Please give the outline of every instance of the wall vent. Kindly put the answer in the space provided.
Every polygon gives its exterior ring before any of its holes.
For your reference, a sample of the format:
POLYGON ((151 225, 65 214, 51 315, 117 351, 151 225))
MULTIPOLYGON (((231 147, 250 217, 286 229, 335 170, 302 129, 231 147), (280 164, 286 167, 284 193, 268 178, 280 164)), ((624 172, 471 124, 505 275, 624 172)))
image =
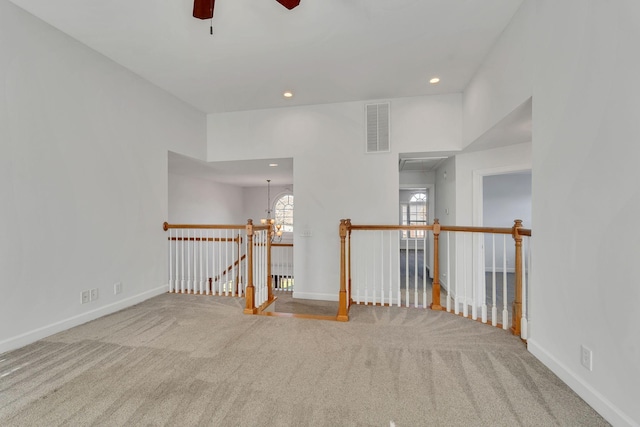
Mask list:
POLYGON ((390 103, 381 103, 379 104, 370 104, 366 105, 366 153, 385 152, 390 152, 390 103))

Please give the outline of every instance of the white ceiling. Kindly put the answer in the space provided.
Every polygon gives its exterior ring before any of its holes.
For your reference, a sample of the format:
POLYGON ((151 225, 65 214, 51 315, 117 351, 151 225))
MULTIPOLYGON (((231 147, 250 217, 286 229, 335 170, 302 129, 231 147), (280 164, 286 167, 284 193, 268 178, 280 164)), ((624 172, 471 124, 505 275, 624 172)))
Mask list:
POLYGON ((213 19, 214 35, 209 36, 209 22, 192 18, 192 0, 10 0, 33 14, 202 111, 208 113, 311 104, 391 98, 442 93, 462 92, 497 38, 520 5, 522 0, 301 0, 300 6, 289 11, 274 0, 217 0, 213 19), (284 90, 292 90, 296 96, 288 100, 281 97, 284 90), (438 85, 429 85, 428 79, 436 75, 442 79, 438 85))
MULTIPOLYGON (((17 5, 205 113, 232 111, 363 100, 375 100, 433 94, 462 92, 494 43, 523 0, 301 0, 300 6, 289 11, 274 0, 216 0, 213 20, 214 36, 209 35, 210 22, 192 18, 193 0, 10 0, 17 5), (427 82, 433 75, 442 78, 439 84, 431 85, 427 82), (292 90, 295 97, 284 100, 282 92, 292 90)), ((208 163, 169 153, 169 171, 240 186, 260 186, 269 178, 275 186, 293 183, 293 159, 283 159, 208 163), (279 163, 277 168, 268 167, 268 163, 279 163)), ((400 170, 432 170, 441 163, 441 153, 408 153, 400 157, 400 170)), ((507 133, 522 126, 512 119, 508 129, 498 127, 492 132, 513 140, 507 133)), ((470 149, 481 149, 496 138, 474 143, 470 149)))

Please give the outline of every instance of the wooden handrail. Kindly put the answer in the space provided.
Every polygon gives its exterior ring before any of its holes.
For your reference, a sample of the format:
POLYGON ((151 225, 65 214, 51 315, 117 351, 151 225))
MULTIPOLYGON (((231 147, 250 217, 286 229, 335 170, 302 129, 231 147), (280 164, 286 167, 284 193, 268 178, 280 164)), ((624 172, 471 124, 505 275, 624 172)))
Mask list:
POLYGON ((512 234, 512 228, 500 227, 491 227, 469 226, 444 226, 444 225, 440 227, 442 231, 467 232, 479 233, 500 234, 512 234))
POLYGON ((246 228, 246 225, 232 225, 210 224, 170 224, 167 222, 163 222, 163 230, 166 231, 170 229, 232 229, 236 230, 240 229, 241 230, 246 228))
POLYGON ((274 247, 292 247, 294 246, 293 243, 272 243, 271 246, 274 247))
POLYGON ((348 230, 372 230, 376 231, 397 230, 432 230, 434 225, 353 225, 349 222, 348 230))
POLYGON ((239 260, 237 260, 232 264, 227 267, 222 273, 217 276, 213 277, 213 281, 216 282, 221 279, 221 277, 225 275, 229 272, 233 270, 233 267, 237 266, 242 261, 246 259, 246 254, 243 254, 239 260))
MULTIPOLYGON (((402 231, 421 230, 432 231, 434 227, 436 219, 433 224, 429 225, 349 225, 349 230, 387 231, 392 230, 402 231)), ((507 234, 511 235, 513 232, 513 228, 503 227, 493 227, 465 226, 440 225, 440 231, 470 232, 500 234, 507 234)), ((520 232, 521 235, 531 236, 531 230, 522 228, 521 227, 520 232)))
POLYGON ((241 237, 231 238, 214 238, 208 237, 210 238, 190 237, 171 237, 167 240, 174 241, 197 241, 220 242, 235 242, 239 240, 242 241, 241 237))

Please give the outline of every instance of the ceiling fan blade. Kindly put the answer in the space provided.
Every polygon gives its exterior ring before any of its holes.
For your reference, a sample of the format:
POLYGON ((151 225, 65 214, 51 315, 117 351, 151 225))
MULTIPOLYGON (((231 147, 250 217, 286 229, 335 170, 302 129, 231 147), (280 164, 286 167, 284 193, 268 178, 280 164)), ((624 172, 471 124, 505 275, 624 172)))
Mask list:
POLYGON ((213 13, 215 0, 194 0, 193 15, 195 18, 202 19, 210 19, 213 17, 213 13))
POLYGON ((300 0, 277 0, 279 3, 285 7, 290 10, 294 8, 300 4, 300 0))

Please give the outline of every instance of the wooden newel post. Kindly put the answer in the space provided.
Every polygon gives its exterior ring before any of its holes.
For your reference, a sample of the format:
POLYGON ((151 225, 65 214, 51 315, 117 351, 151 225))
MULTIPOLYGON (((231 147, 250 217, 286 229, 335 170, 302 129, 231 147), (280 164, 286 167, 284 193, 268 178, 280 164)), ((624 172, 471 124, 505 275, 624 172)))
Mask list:
POLYGON ((345 258, 346 250, 345 243, 346 245, 346 238, 348 230, 347 221, 349 220, 341 219, 339 228, 340 240, 340 281, 339 302, 339 306, 337 318, 338 321, 348 321, 347 297, 346 284, 346 262, 345 258))
POLYGON ((258 311, 255 306, 255 290, 253 280, 253 224, 251 219, 249 219, 246 226, 247 242, 247 285, 245 293, 245 305, 244 314, 254 314, 258 311))
POLYGON ((514 335, 521 335, 522 304, 522 267, 523 269, 522 260, 522 237, 519 233, 519 229, 522 228, 522 220, 516 219, 512 230, 512 235, 515 241, 515 291, 514 300, 512 308, 512 325, 511 330, 514 335))
POLYGON ((347 237, 348 260, 347 267, 347 283, 346 283, 348 291, 348 299, 347 297, 348 309, 349 309, 353 302, 352 297, 352 287, 351 282, 352 278, 351 263, 351 234, 352 232, 351 227, 351 223, 350 219, 347 219, 348 236, 347 237))
POLYGON ((432 284, 432 303, 429 307, 433 310, 442 310, 440 298, 439 264, 439 236, 441 229, 438 219, 434 219, 433 229, 434 241, 434 245, 433 276, 434 276, 432 284))

